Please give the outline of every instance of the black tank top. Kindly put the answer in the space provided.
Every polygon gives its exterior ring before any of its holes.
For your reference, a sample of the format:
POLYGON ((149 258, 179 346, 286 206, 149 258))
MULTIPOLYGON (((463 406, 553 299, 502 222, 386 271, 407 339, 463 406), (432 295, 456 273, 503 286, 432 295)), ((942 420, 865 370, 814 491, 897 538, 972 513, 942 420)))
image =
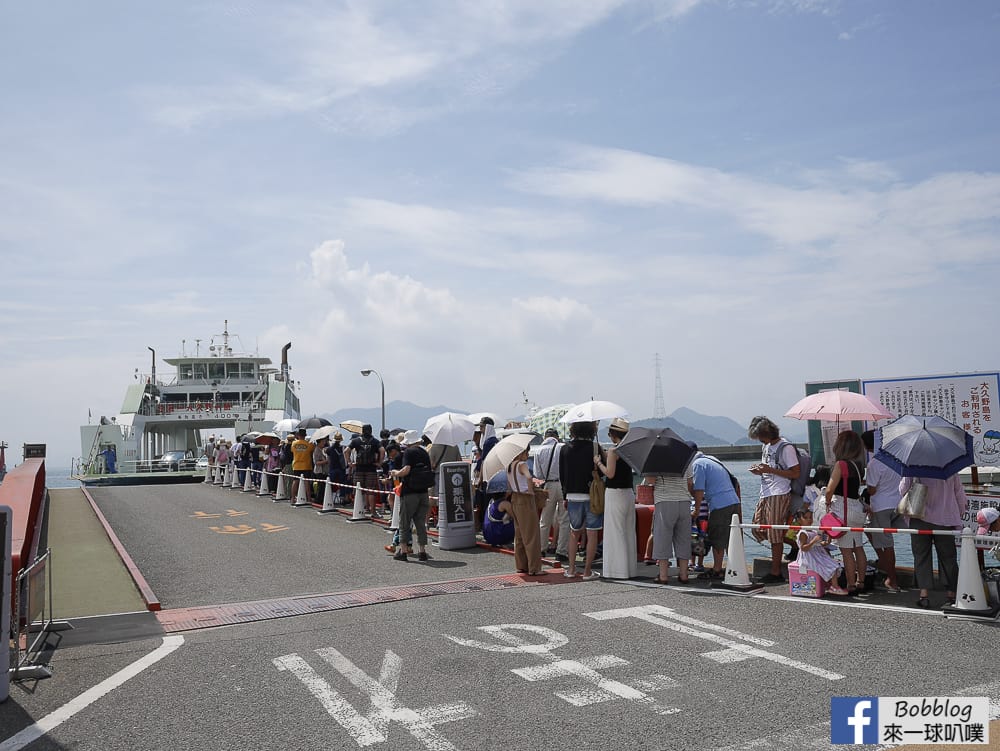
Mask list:
MULTIPOLYGON (((860 497, 861 476, 860 469, 856 463, 851 461, 844 461, 847 467, 847 497, 856 500, 860 497)), ((834 490, 835 494, 840 494, 843 490, 842 480, 834 490)))
POLYGON ((617 489, 632 489, 634 480, 631 466, 619 455, 616 458, 615 476, 612 478, 606 478, 606 488, 617 489))

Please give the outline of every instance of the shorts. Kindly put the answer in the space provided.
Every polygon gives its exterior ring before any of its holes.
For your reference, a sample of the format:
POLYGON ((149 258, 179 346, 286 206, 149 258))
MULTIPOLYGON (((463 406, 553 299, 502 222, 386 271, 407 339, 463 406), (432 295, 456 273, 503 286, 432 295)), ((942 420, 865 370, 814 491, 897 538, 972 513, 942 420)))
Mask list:
POLYGON ((728 549, 732 519, 733 514, 739 515, 739 504, 735 504, 709 512, 707 533, 710 545, 714 549, 724 550, 728 549))
POLYGON ((312 476, 312 470, 293 469, 292 472, 293 475, 299 477, 304 477, 308 478, 312 476))
MULTIPOLYGON (((895 509, 888 509, 881 511, 873 511, 871 517, 871 526, 878 528, 906 528, 906 523, 905 518, 897 513, 895 509)), ((894 548, 894 537, 890 534, 876 532, 868 533, 871 542, 874 549, 879 550, 890 549, 894 548)))
POLYGON ((361 485, 363 489, 371 491, 376 491, 380 490, 378 476, 377 472, 367 471, 355 470, 354 477, 354 482, 361 485))
POLYGON ((603 527, 603 514, 594 514, 590 509, 590 502, 589 501, 567 501, 568 513, 571 530, 575 531, 579 531, 585 528, 589 531, 601 530, 603 527))
MULTIPOLYGON (((786 525, 788 523, 791 498, 791 494, 775 495, 760 498, 752 520, 754 524, 786 525)), ((754 527, 751 531, 753 537, 759 542, 766 540, 771 544, 784 544, 786 530, 774 529, 764 531, 754 527)))

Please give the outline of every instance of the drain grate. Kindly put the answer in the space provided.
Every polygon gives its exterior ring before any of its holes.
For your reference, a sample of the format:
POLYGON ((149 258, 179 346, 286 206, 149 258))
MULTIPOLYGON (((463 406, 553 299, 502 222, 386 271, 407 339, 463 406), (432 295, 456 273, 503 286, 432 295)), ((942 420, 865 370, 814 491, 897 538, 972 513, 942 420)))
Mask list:
POLYGON ((453 581, 406 585, 339 593, 212 606, 160 610, 155 614, 164 631, 169 633, 259 621, 312 613, 339 610, 368 605, 408 600, 431 596, 505 590, 512 587, 560 584, 572 581, 557 575, 557 569, 552 575, 529 580, 517 574, 473 578, 453 581))

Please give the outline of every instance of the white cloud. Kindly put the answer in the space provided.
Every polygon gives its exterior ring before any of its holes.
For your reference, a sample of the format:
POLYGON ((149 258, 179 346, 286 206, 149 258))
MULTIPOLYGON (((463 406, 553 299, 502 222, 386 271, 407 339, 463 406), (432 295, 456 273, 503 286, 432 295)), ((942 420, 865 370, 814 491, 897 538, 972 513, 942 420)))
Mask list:
POLYGON ((951 173, 934 176, 909 185, 895 179, 891 170, 873 163, 848 161, 846 171, 838 168, 826 174, 813 170, 811 185, 782 184, 745 175, 622 150, 583 148, 575 150, 565 165, 526 171, 513 178, 513 185, 524 190, 573 202, 583 201, 697 212, 708 220, 722 218, 797 254, 806 254, 829 265, 860 263, 875 273, 875 288, 926 283, 935 269, 944 269, 957 262, 996 264, 998 257, 995 230, 1000 217, 1000 174, 951 173))
POLYGON ((236 118, 257 118, 291 112, 317 111, 330 127, 378 135, 393 133, 413 123, 497 95, 532 72, 539 63, 559 52, 561 46, 626 6, 652 13, 656 20, 674 19, 693 10, 703 0, 658 0, 649 3, 632 0, 508 0, 486 3, 445 0, 417 5, 408 10, 397 3, 345 1, 333 4, 304 2, 294 6, 258 7, 240 16, 236 25, 228 13, 225 18, 203 17, 202 22, 224 24, 229 34, 245 35, 249 44, 261 50, 261 57, 280 62, 285 71, 266 77, 207 70, 208 83, 147 85, 136 92, 154 120, 170 127, 190 129, 203 123, 236 118), (434 84, 414 102, 407 102, 415 87, 429 81, 434 84))

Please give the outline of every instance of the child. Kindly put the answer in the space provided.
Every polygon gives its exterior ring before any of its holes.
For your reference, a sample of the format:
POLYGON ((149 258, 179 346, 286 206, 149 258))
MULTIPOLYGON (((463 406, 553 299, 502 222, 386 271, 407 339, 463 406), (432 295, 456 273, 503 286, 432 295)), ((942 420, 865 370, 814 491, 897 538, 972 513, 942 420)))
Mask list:
POLYGON ((515 534, 511 503, 502 496, 491 498, 484 517, 483 526, 483 536, 485 541, 491 545, 496 546, 508 545, 513 542, 515 534))
MULTIPOLYGON (((802 572, 809 570, 813 571, 826 582, 828 593, 845 596, 849 592, 837 585, 837 579, 842 567, 826 550, 826 546, 831 544, 825 535, 820 535, 816 530, 798 530, 797 535, 797 540, 799 551, 797 561, 793 565, 798 565, 802 572)), ((796 514, 793 524, 804 526, 813 526, 813 515, 812 508, 807 505, 796 514)))

